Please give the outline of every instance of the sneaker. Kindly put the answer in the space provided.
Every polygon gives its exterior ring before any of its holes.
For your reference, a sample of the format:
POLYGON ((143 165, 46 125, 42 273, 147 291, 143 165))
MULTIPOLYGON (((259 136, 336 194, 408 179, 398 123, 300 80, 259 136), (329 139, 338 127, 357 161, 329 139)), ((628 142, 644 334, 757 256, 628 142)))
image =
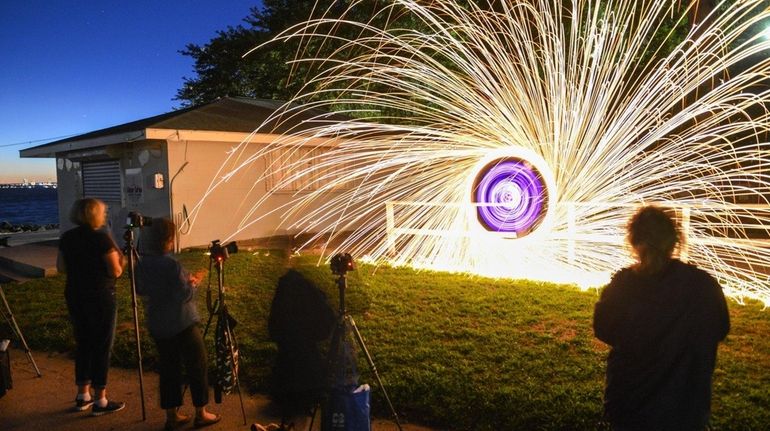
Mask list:
POLYGON ((86 410, 93 405, 94 402, 92 398, 88 400, 78 399, 76 397, 74 410, 77 411, 82 411, 86 410))
POLYGON ((109 400, 106 406, 102 407, 95 403, 93 404, 92 411, 92 416, 97 416, 119 411, 125 408, 125 402, 119 402, 113 401, 109 400))

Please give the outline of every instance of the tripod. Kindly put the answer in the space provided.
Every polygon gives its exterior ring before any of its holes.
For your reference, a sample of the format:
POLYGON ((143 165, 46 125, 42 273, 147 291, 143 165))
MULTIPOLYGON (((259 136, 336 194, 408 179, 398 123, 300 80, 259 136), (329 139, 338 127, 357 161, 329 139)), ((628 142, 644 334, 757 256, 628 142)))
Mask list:
POLYGON ((138 255, 134 243, 133 225, 127 225, 123 238, 125 241, 124 253, 128 258, 127 267, 129 276, 132 298, 132 304, 136 345, 137 359, 139 378, 140 392, 142 415, 142 420, 146 420, 145 399, 144 395, 143 374, 141 348, 137 302, 135 271, 136 256, 138 255))
MULTIPOLYGON (((215 350, 217 353, 217 364, 229 362, 229 366, 232 377, 232 381, 238 392, 243 419, 243 424, 246 425, 246 418, 244 405, 240 385, 240 380, 238 374, 238 360, 236 352, 237 344, 232 328, 236 322, 228 312, 225 304, 224 283, 224 261, 227 257, 227 253, 212 252, 209 273, 209 289, 207 292, 207 305, 210 315, 204 330, 204 339, 215 314, 217 317, 217 321, 215 339, 215 350), (211 304, 210 289, 211 263, 216 262, 215 266, 217 274, 218 294, 218 298, 213 305, 211 304), (228 358, 221 358, 219 348, 223 344, 227 351, 228 358)), ((217 403, 221 402, 221 393, 230 388, 223 388, 218 381, 215 385, 215 399, 217 403)))
MULTIPOLYGON (((345 271, 340 271, 336 280, 339 291, 339 313, 338 320, 332 335, 332 339, 329 352, 329 370, 332 376, 331 380, 332 382, 331 386, 339 380, 334 378, 341 372, 344 381, 346 353, 350 350, 348 336, 352 333, 361 350, 364 354, 367 362, 379 385, 382 391, 398 429, 402 430, 398 416, 389 397, 384 385, 380 377, 377 369, 352 316, 347 313, 345 302, 345 291, 347 287, 347 281, 345 271)), ((316 414, 317 406, 315 407, 308 431, 311 431, 316 414)))
POLYGON ((4 310, 0 310, 1 313, 15 334, 20 340, 24 348, 25 352, 33 366, 38 377, 42 377, 42 375, 32 356, 30 349, 15 319, 5 296, 1 284, 0 286, 0 297, 2 300, 4 306, 4 310))

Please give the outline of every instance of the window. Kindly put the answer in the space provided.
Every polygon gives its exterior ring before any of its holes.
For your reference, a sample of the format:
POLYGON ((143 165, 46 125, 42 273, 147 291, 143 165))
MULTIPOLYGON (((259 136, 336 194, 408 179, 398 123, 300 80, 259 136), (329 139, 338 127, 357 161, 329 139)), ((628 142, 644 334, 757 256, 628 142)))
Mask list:
MULTIPOLYGON (((268 153, 265 158, 268 174, 266 180, 267 190, 273 192, 284 192, 313 191, 327 186, 349 172, 348 164, 336 164, 329 166, 318 166, 325 165, 324 152, 329 150, 322 148, 289 146, 277 149, 268 153), (285 183, 290 177, 294 179, 285 183), (295 177, 300 172, 301 176, 295 177)), ((346 182, 333 187, 337 190, 350 188, 350 182, 346 182)))

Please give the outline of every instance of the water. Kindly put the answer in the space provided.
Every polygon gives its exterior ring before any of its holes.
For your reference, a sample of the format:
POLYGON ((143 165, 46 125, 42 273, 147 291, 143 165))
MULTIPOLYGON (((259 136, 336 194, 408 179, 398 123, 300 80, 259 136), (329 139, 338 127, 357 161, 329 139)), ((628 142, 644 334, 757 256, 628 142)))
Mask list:
POLYGON ((34 224, 38 225, 55 224, 59 224, 58 214, 57 189, 51 188, 0 188, 0 222, 6 221, 14 225, 27 224, 34 224))

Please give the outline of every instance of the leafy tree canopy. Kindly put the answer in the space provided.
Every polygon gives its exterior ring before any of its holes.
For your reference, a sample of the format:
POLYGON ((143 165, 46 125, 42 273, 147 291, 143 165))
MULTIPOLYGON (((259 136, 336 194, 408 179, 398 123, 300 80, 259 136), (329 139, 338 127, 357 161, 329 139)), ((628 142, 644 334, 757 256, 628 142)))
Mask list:
MULTIPOLYGON (((346 0, 264 0, 261 8, 253 7, 242 24, 217 32, 216 36, 204 45, 188 44, 180 53, 194 59, 194 77, 184 77, 182 88, 177 91, 176 100, 181 101, 183 107, 205 103, 227 96, 242 96, 268 99, 287 100, 298 93, 304 83, 309 67, 306 63, 291 65, 290 61, 298 57, 298 53, 308 52, 322 57, 336 48, 334 40, 321 43, 319 39, 270 43, 244 57, 251 49, 266 43, 291 26, 302 22, 313 16, 345 14, 347 18, 367 21, 372 18, 372 13, 384 4, 382 0, 371 0, 348 9, 346 0)), ((378 24, 377 20, 397 21, 399 26, 413 28, 420 24, 406 15, 396 16, 376 16, 374 24, 378 24)), ((714 8, 714 0, 701 0, 697 18, 693 9, 688 20, 697 20, 714 8)), ((673 47, 677 39, 681 40, 688 29, 681 28, 676 32, 681 34, 665 41, 673 47)), ((675 21, 672 16, 672 23, 663 25, 660 33, 661 43, 675 21)), ((487 0, 476 0, 487 5, 487 0)))
POLYGON ((290 27, 320 13, 334 13, 343 6, 344 2, 331 0, 264 0, 262 8, 253 7, 243 24, 217 32, 217 36, 204 45, 189 44, 180 53, 193 58, 195 77, 184 79, 183 87, 177 92, 176 99, 182 101, 183 106, 197 105, 228 96, 244 96, 258 98, 286 100, 295 95, 302 85, 296 67, 286 63, 297 57, 300 42, 288 43, 272 43, 243 56, 252 49, 271 40, 276 35, 290 27))

